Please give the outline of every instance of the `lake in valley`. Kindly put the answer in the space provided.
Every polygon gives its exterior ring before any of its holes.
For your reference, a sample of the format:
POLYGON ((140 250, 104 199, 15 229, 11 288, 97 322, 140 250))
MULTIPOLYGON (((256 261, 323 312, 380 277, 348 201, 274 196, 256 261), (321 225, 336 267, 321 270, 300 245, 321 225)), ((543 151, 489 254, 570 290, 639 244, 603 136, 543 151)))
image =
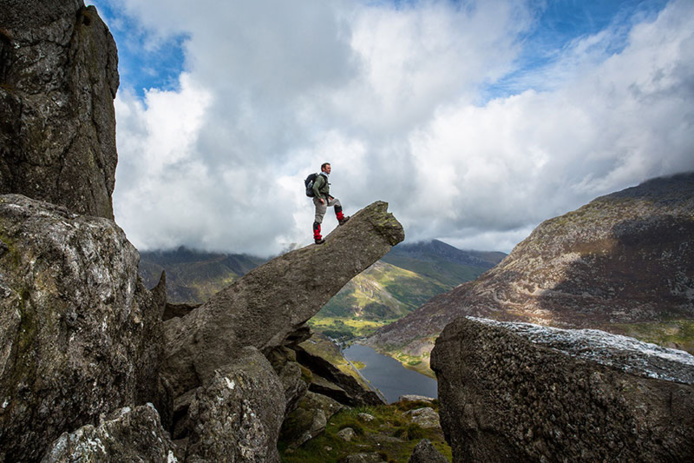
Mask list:
POLYGON ((363 369, 358 370, 362 376, 368 380, 373 387, 378 389, 386 399, 388 403, 394 403, 401 395, 420 395, 433 398, 437 398, 437 384, 436 380, 406 368, 393 358, 378 353, 369 347, 358 344, 354 344, 343 350, 344 357, 352 362, 359 361, 366 365, 363 369))

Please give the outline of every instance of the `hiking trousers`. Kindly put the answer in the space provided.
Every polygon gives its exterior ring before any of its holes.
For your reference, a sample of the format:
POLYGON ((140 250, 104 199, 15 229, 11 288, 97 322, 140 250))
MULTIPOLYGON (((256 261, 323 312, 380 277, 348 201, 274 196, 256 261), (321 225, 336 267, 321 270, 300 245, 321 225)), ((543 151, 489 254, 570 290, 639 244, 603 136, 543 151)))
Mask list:
POLYGON ((321 224, 328 207, 335 207, 336 211, 341 211, 341 204, 339 200, 330 196, 329 198, 325 203, 321 203, 319 198, 314 197, 313 200, 315 207, 315 223, 321 224))

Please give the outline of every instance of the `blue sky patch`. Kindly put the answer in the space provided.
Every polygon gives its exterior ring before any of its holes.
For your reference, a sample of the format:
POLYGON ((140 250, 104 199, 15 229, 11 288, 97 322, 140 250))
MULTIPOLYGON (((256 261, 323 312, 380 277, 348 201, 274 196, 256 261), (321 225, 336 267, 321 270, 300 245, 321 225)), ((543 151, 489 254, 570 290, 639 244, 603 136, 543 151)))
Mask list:
POLYGON ((183 34, 166 37, 154 37, 133 19, 118 11, 110 0, 94 0, 87 3, 96 5, 100 15, 107 24, 117 44, 119 59, 119 69, 121 88, 132 90, 141 100, 144 96, 145 91, 154 88, 162 90, 177 90, 179 86, 179 76, 185 69, 184 45, 188 37, 183 34))
POLYGON ((481 90, 481 102, 484 103, 492 99, 506 97, 531 89, 542 91, 546 82, 543 76, 543 70, 555 64, 565 51, 576 41, 607 29, 611 31, 610 41, 603 44, 606 48, 602 52, 607 56, 619 53, 627 46, 628 34, 634 24, 648 20, 654 20, 667 4, 668 0, 551 0, 546 2, 538 1, 536 22, 533 28, 520 39, 523 45, 523 50, 513 71, 498 81, 491 84, 481 90))

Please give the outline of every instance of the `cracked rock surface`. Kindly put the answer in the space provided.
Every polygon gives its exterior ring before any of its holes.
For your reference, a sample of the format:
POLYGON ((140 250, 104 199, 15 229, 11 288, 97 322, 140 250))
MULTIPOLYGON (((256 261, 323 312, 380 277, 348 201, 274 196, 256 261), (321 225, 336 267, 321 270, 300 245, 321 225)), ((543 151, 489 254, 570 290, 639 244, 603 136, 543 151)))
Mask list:
POLYGON ((82 0, 51 2, 35 0, 0 0, 0 33, 0 194, 15 193, 65 206, 74 212, 113 219, 112 194, 114 188, 117 159, 115 135, 115 114, 113 102, 119 83, 116 45, 109 31, 93 6, 85 7, 82 0))

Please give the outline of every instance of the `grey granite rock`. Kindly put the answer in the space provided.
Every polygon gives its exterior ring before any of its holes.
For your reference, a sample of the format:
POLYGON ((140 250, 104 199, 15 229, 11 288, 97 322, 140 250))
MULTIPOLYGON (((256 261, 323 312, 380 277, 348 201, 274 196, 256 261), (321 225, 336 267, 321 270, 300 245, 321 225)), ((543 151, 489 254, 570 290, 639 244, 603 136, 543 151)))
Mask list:
POLYGON ((190 406, 188 415, 189 423, 189 437, 185 460, 189 463, 219 461, 270 463, 280 461, 277 443, 286 405, 282 384, 266 358, 255 347, 246 347, 237 355, 236 360, 215 372, 214 378, 198 390, 190 406))
MULTIPOLYGON (((602 362, 598 357, 609 357, 611 349, 594 350, 591 356, 578 355, 590 342, 582 331, 575 331, 572 336, 560 335, 561 342, 553 343, 550 336, 542 336, 524 326, 517 329, 503 324, 460 318, 447 326, 437 341, 432 354, 432 366, 438 377, 441 424, 456 462, 531 461, 689 461, 694 453, 694 385, 652 378, 642 372, 643 349, 632 350, 630 356, 619 336, 613 341, 619 352, 620 363, 602 362), (640 367, 635 370, 627 366, 630 358, 640 367)), ((694 356, 679 351, 685 357, 680 361, 682 370, 694 370, 694 356)))
POLYGON ((169 320, 165 324, 167 358, 165 362, 165 370, 178 395, 195 388, 212 377, 216 369, 226 364, 244 346, 253 346, 266 353, 284 344, 293 333, 314 315, 352 278, 388 252, 391 247, 404 239, 403 228, 387 210, 387 203, 376 202, 353 215, 350 221, 334 230, 323 245, 313 245, 287 253, 253 270, 187 315, 169 320))
POLYGON ((86 424, 96 425, 101 415, 122 407, 157 401, 159 390, 158 373, 163 343, 161 330, 162 302, 142 285, 137 269, 139 254, 127 240, 124 232, 110 220, 73 214, 62 207, 16 195, 0 195, 0 240, 7 250, 0 257, 0 416, 0 461, 33 461, 40 458, 48 444, 65 432, 70 432, 86 424))
POLYGON ((153 463, 174 463, 179 461, 175 447, 168 434, 161 425, 157 411, 151 406, 143 405, 134 409, 124 408, 118 411, 115 416, 101 423, 97 426, 87 425, 71 433, 65 433, 55 441, 41 463, 105 462, 126 462, 145 461, 153 463))
POLYGON ((16 193, 65 206, 74 212, 114 219, 111 197, 114 188, 117 157, 115 141, 115 114, 113 102, 119 83, 116 45, 110 33, 93 6, 85 7, 82 0, 51 2, 36 0, 0 0, 0 132, 0 194, 16 193))

